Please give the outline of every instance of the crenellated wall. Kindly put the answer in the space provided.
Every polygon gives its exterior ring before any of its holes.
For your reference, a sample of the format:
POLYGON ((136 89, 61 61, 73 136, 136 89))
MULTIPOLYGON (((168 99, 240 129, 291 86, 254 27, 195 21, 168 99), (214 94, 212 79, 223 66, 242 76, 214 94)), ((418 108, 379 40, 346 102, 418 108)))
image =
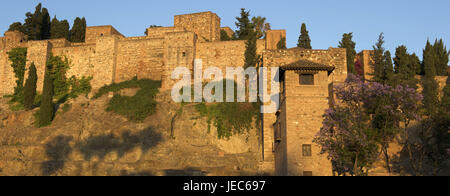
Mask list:
POLYGON ((174 26, 180 28, 178 27, 182 27, 189 31, 191 31, 202 37, 208 41, 216 41, 220 40, 220 19, 215 13, 209 12, 202 12, 198 13, 179 15, 175 16, 174 21, 174 26))

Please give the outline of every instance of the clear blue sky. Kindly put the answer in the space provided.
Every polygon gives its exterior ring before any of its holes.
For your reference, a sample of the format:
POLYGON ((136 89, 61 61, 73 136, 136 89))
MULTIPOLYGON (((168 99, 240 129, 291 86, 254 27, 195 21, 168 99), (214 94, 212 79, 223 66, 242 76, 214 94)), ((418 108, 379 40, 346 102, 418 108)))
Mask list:
POLYGON ((446 45, 450 47, 450 0, 434 0, 430 1, 418 0, 341 0, 321 0, 309 1, 293 0, 260 1, 226 0, 222 1, 210 0, 161 0, 157 1, 141 0, 129 0, 125 1, 111 0, 78 0, 74 1, 62 0, 10 0, 3 2, 0 12, 0 32, 5 32, 10 24, 17 21, 23 22, 27 11, 34 12, 34 8, 38 2, 42 2, 44 7, 48 8, 52 17, 56 14, 59 19, 68 19, 71 24, 74 18, 78 16, 86 17, 88 26, 103 25, 111 24, 126 36, 138 36, 143 35, 146 28, 151 25, 173 26, 173 15, 196 12, 209 11, 217 13, 222 20, 222 26, 228 26, 235 29, 235 17, 239 15, 241 8, 246 8, 250 10, 252 16, 264 16, 271 23, 272 29, 287 29, 288 47, 295 47, 299 35, 301 23, 306 23, 309 30, 313 48, 318 49, 326 49, 331 46, 336 47, 344 32, 353 32, 357 51, 365 49, 371 49, 380 32, 384 32, 386 42, 385 47, 393 53, 398 45, 406 45, 409 52, 415 52, 421 57, 423 48, 427 39, 443 38, 446 45))

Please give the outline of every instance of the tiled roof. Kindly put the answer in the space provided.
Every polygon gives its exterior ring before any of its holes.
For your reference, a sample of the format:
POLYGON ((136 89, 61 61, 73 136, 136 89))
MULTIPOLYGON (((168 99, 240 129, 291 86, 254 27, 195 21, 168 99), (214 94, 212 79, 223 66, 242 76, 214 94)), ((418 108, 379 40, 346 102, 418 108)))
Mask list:
POLYGON ((281 66, 280 69, 285 70, 326 70, 330 72, 334 70, 335 68, 335 67, 327 65, 314 62, 306 60, 301 60, 285 65, 281 66))

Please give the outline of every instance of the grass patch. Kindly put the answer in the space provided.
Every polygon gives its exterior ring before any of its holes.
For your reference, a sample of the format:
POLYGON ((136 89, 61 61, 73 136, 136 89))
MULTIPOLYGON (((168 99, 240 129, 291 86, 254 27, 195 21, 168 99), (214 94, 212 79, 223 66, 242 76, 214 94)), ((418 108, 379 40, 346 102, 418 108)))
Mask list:
POLYGON ((133 96, 123 96, 116 93, 113 97, 109 102, 106 109, 107 110, 126 117, 130 120, 139 122, 143 120, 156 112, 156 102, 155 97, 159 91, 158 89, 161 85, 161 82, 147 79, 138 80, 136 77, 131 80, 122 82, 109 85, 103 87, 94 95, 93 99, 96 99, 110 92, 117 92, 123 89, 130 88, 140 88, 138 92, 133 96))

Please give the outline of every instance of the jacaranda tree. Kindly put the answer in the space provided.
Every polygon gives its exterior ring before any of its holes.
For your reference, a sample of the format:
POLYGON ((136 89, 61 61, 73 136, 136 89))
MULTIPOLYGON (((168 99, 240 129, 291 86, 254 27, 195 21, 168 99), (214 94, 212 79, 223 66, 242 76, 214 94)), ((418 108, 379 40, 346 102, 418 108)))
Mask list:
MULTIPOLYGON (((401 86, 394 87, 374 82, 364 82, 356 76, 350 74, 344 84, 335 86, 336 100, 326 112, 324 116, 323 126, 313 141, 321 146, 321 153, 328 153, 328 158, 332 161, 334 170, 340 175, 367 175, 373 164, 378 158, 380 153, 387 154, 388 145, 393 139, 398 134, 403 130, 399 126, 400 122, 406 122, 406 127, 409 121, 418 119, 418 109, 422 96, 413 89, 401 86)), ((387 158, 386 162, 389 163, 387 158)))

